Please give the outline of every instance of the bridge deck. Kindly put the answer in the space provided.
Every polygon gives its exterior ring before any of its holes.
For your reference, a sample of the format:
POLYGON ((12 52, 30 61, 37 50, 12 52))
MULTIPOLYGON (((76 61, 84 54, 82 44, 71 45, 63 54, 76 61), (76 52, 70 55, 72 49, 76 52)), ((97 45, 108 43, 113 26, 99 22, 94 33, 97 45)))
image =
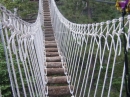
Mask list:
POLYGON ((50 11, 49 10, 48 0, 44 0, 43 5, 44 3, 44 20, 45 36, 45 42, 46 56, 47 72, 48 82, 47 86, 48 84, 48 96, 51 97, 67 97, 67 96, 69 97, 70 93, 67 81, 67 78, 64 73, 64 69, 62 68, 61 57, 59 55, 57 45, 55 39, 54 34, 51 23, 50 11))

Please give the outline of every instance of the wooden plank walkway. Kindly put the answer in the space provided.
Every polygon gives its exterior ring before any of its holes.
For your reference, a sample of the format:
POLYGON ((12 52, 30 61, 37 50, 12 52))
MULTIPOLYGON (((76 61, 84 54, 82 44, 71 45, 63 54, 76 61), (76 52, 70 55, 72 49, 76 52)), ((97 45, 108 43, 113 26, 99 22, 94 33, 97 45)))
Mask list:
POLYGON ((59 55, 57 45, 55 40, 54 33, 52 27, 50 13, 48 0, 44 0, 43 2, 44 6, 43 5, 44 13, 44 20, 45 36, 45 41, 46 57, 47 71, 48 85, 47 83, 48 87, 48 96, 51 97, 71 97, 70 94, 69 87, 67 82, 67 78, 64 73, 64 69, 62 68, 61 57, 59 55))

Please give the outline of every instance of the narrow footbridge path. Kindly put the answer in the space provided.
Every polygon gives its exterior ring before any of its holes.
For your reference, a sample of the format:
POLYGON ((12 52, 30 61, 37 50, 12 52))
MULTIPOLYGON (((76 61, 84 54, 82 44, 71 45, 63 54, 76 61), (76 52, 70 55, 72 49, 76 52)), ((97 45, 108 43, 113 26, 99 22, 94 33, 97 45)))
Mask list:
POLYGON ((39 8, 37 18, 34 23, 29 23, 24 21, 15 15, 10 11, 0 4, 0 34, 5 53, 5 55, 12 93, 13 97, 130 97, 130 78, 129 71, 130 67, 129 65, 130 61, 129 60, 130 56, 129 52, 130 44, 130 14, 123 18, 121 17, 117 19, 109 20, 104 22, 88 24, 81 24, 73 23, 65 18, 60 12, 56 5, 55 0, 39 0, 39 8), (124 23, 124 27, 122 26, 124 23))
POLYGON ((45 34, 44 32, 45 38, 45 45, 46 63, 45 63, 47 66, 46 70, 47 74, 47 78, 48 82, 47 84, 48 88, 48 96, 51 97, 63 97, 63 96, 65 97, 70 95, 69 87, 67 82, 67 78, 64 73, 64 68, 62 68, 62 64, 60 55, 59 54, 58 47, 57 49, 57 44, 55 40, 54 33, 51 22, 51 18, 50 13, 49 4, 48 0, 44 0, 43 4, 45 5, 43 6, 44 12, 44 28, 45 34))

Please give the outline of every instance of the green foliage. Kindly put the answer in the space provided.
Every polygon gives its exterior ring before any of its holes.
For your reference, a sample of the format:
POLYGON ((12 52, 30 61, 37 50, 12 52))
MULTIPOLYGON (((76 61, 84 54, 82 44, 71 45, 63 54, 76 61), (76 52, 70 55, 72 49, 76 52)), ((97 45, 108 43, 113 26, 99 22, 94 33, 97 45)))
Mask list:
MULTIPOLYGON (((120 17, 121 15, 120 16, 121 12, 120 14, 116 9, 115 5, 113 4, 107 3, 95 2, 95 0, 81 0, 83 1, 79 0, 60 0, 62 3, 63 4, 58 6, 58 7, 62 14, 68 19, 73 22, 80 23, 91 23, 105 21, 120 17), (86 7, 86 3, 87 1, 87 5, 86 7)), ((115 2, 115 0, 112 1, 115 2)))
POLYGON ((22 18, 26 18, 29 16, 27 15, 33 14, 37 14, 38 7, 38 3, 36 2, 32 2, 28 0, 23 1, 19 0, 15 0, 14 2, 11 0, 4 0, 0 1, 0 3, 2 3, 5 7, 6 5, 7 9, 11 10, 13 13, 14 9, 15 8, 19 9, 17 10, 18 12, 18 16, 22 18))
MULTIPOLYGON (((19 9, 17 11, 17 15, 22 18, 25 19, 31 18, 29 16, 36 14, 37 15, 38 6, 38 2, 32 2, 28 0, 13 0, 15 1, 11 0, 0 0, 0 3, 6 7, 7 9, 12 11, 13 12, 14 12, 14 8, 15 8, 19 9)), ((11 86, 9 79, 9 73, 8 75, 6 60, 3 47, 1 40, 1 37, 0 40, 0 88, 2 93, 2 97, 12 97, 11 87, 10 84, 11 86)))
MULTIPOLYGON (((112 18, 117 18, 120 16, 114 5, 101 3, 97 2, 94 2, 94 0, 89 0, 89 7, 85 8, 85 1, 88 1, 88 0, 83 0, 83 2, 80 1, 82 0, 62 0, 60 1, 64 3, 63 4, 62 6, 58 6, 61 12, 66 18, 73 22, 82 23, 88 23, 99 22, 114 19, 112 18), (91 16, 92 17, 88 17, 88 8, 89 8, 91 16)), ((13 9, 16 8, 18 8, 18 15, 23 18, 27 18, 29 14, 33 14, 37 13, 38 4, 35 2, 31 2, 28 0, 23 0, 25 1, 19 0, 15 0, 12 2, 13 0, 0 0, 0 4, 1 3, 8 8, 7 9, 11 10, 13 13, 13 9)), ((0 42, 0 89, 1 87, 3 97, 11 97, 11 91, 9 79, 5 57, 3 47, 1 41, 0 42)), ((122 66, 116 66, 117 69, 116 70, 117 73, 114 73, 117 75, 112 84, 113 85, 115 90, 112 91, 118 90, 117 91, 119 92, 118 88, 120 84, 119 72, 117 71, 121 71, 122 68, 119 68, 122 66)), ((116 93, 114 92, 112 92, 113 97, 117 97, 116 93)), ((118 60, 123 60, 122 57, 118 57, 117 61, 118 60)), ((103 73, 104 71, 105 73, 106 68, 104 65, 103 73)), ((111 72, 112 65, 111 67, 110 65, 109 70, 110 68, 109 72, 111 72)), ((96 73, 99 69, 99 68, 98 66, 96 69, 96 73)), ((104 73, 101 75, 103 79, 104 77, 104 73)), ((108 55, 108 53, 106 53, 106 58, 108 55)), ((82 62, 82 58, 81 57, 81 61, 80 64, 82 62)), ((87 56, 87 51, 85 56, 87 56)), ((123 64, 123 61, 121 61, 122 63, 120 64, 123 64)), ((85 61, 84 64, 86 63, 85 61)), ((94 75, 97 76, 99 75, 94 75)), ((102 88, 102 83, 101 86, 102 88)), ((20 82, 19 84, 21 84, 20 82)), ((96 53, 96 50, 95 51, 96 53)), ((129 55, 130 57, 130 54, 129 55)), ((84 71, 83 72, 84 74, 84 71)))
POLYGON ((11 95, 11 89, 10 85, 9 76, 8 74, 6 62, 4 52, 3 46, 0 40, 0 86, 2 94, 2 97, 11 97, 12 93, 11 95))

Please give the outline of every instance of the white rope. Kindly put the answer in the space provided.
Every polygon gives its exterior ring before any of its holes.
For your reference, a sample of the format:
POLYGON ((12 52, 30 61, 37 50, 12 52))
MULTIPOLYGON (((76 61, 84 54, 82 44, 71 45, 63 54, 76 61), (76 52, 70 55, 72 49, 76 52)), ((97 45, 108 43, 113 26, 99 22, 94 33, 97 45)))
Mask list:
POLYGON ((0 97, 2 97, 1 91, 1 87, 0 90, 0 97))
MULTIPOLYGON (((116 19, 111 20, 113 21, 108 21, 99 23, 87 24, 79 24, 73 23, 67 20, 59 11, 56 5, 54 0, 49 0, 49 5, 51 13, 51 19, 55 37, 57 42, 60 55, 62 59, 62 65, 64 69, 65 75, 67 76, 67 80, 72 97, 111 97, 112 95, 122 97, 124 94, 125 89, 124 86, 124 79, 125 69, 123 59, 123 47, 122 41, 123 43, 122 36, 123 32, 122 23, 122 18, 116 19)), ((43 71, 46 70, 46 64, 43 63, 46 59, 45 54, 44 35, 42 31, 43 17, 43 1, 39 0, 39 10, 37 19, 35 23, 31 24, 23 21, 12 14, 12 13, 2 6, 0 4, 2 28, 1 34, 5 50, 6 57, 8 70, 10 78, 13 95, 15 97, 45 97, 48 93, 45 87, 47 83, 46 76, 46 72, 43 71)), ((125 35, 127 42, 126 48, 128 51, 129 45, 130 21, 130 16, 125 18, 125 25, 126 31, 125 35)))
POLYGON ((5 42, 5 38, 3 37, 3 33, 1 23, 0 25, 0 32, 1 38, 3 42, 4 49, 6 56, 6 61, 7 59, 6 63, 7 61, 7 66, 10 80, 11 84, 11 86, 14 97, 16 97, 16 92, 14 88, 14 83, 13 79, 10 65, 9 61, 9 57, 7 53, 7 50, 5 42))
MULTIPOLYGON (((70 93, 75 97, 106 97, 111 97, 112 94, 117 96, 122 97, 124 93, 124 73, 123 54, 122 41, 123 43, 122 36, 123 31, 122 24, 122 18, 116 19, 114 19, 111 21, 104 22, 91 24, 79 24, 73 23, 67 20, 59 11, 56 5, 54 0, 49 0, 51 13, 51 19, 53 27, 55 34, 56 41, 58 45, 58 48, 62 57, 63 62, 63 66, 66 72, 65 72, 70 89, 70 93), (113 85, 117 84, 119 89, 115 90, 116 86, 113 85), (71 89, 71 86, 73 86, 73 89, 71 89), (118 69, 120 69, 119 72, 118 74, 118 69), (118 81, 115 80, 118 79, 118 81), (119 59, 121 60, 116 60, 119 59)), ((127 40, 126 46, 128 51, 129 40, 129 36, 128 36, 130 25, 130 16, 128 15, 128 16, 129 17, 125 18, 126 23, 125 24, 126 32, 125 36, 127 40)))
POLYGON ((6 57, 9 75, 10 77, 11 85, 14 97, 45 97, 46 90, 45 92, 45 90, 46 84, 44 76, 45 76, 44 71, 45 66, 44 65, 44 51, 43 51, 45 47, 44 46, 43 40, 44 38, 42 30, 43 16, 43 1, 41 0, 39 0, 39 10, 37 19, 35 23, 31 24, 24 21, 13 15, 11 12, 1 5, 0 6, 1 13, 1 17, 0 19, 2 23, 2 33, 1 35, 3 43, 4 44, 6 57))

